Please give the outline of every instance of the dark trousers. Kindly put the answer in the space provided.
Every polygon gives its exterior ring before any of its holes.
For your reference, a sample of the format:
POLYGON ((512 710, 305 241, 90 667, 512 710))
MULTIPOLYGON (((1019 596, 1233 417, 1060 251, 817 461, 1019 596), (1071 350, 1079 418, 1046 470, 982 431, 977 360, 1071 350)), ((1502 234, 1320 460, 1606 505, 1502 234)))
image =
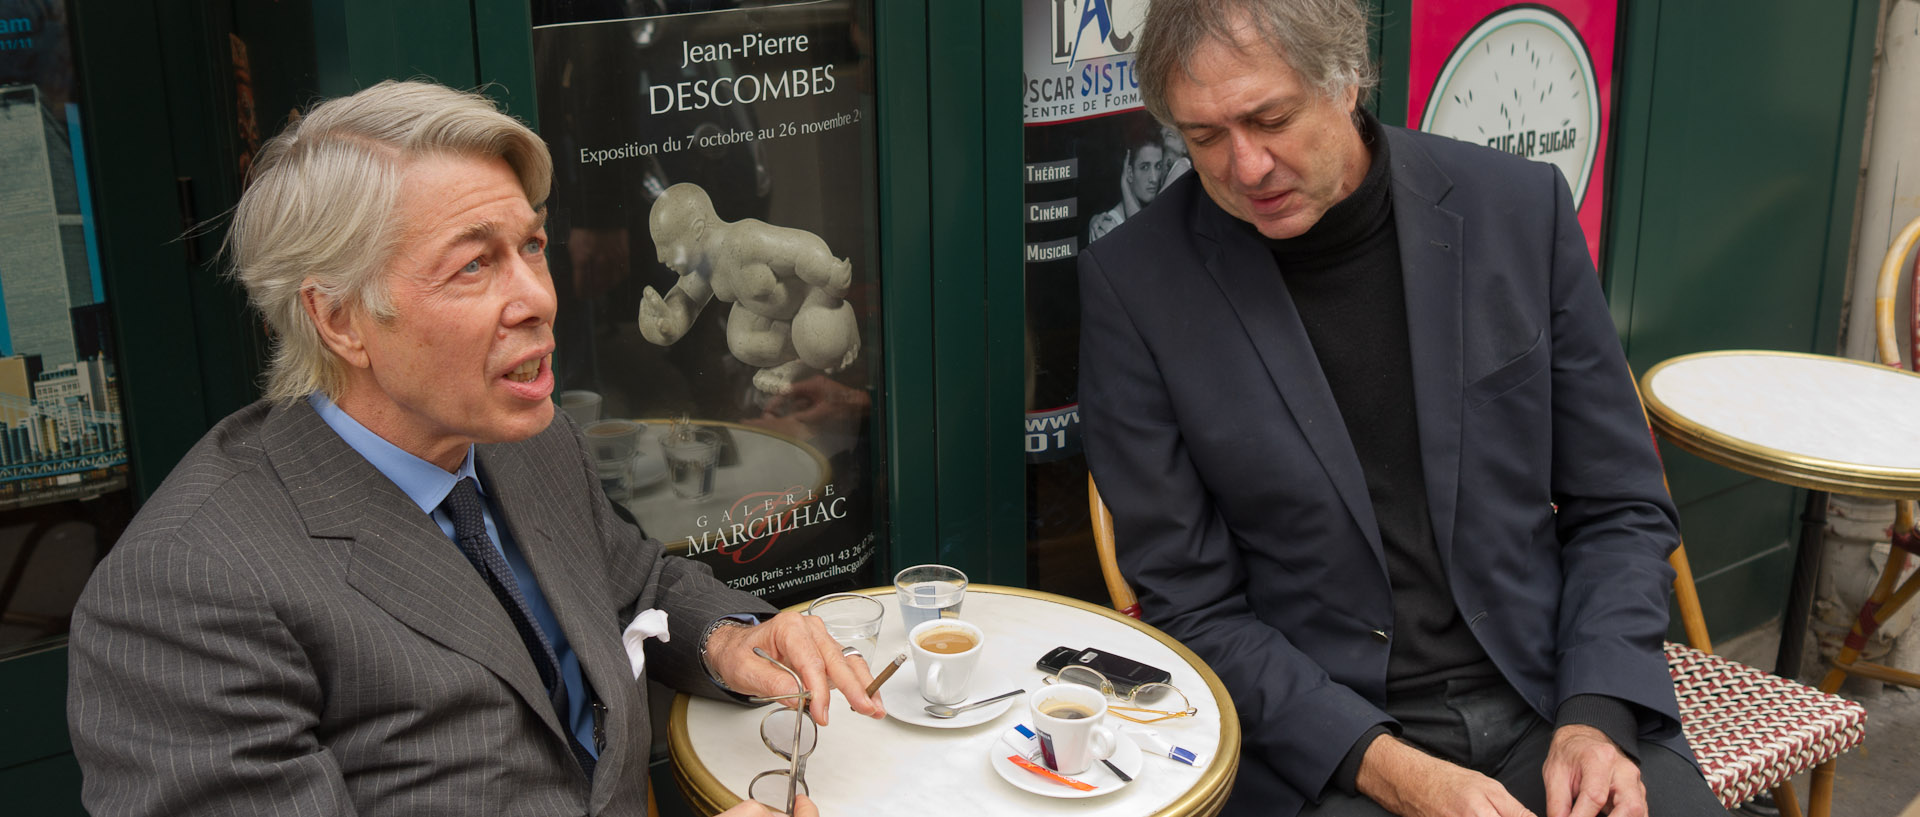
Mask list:
MULTIPOLYGON (((1547 815, 1545 787, 1541 771, 1551 745, 1553 725, 1537 715, 1509 685, 1498 681, 1456 681, 1427 695, 1403 696, 1389 704, 1386 711, 1402 724, 1402 739, 1437 757, 1484 774, 1500 782, 1515 799, 1541 817, 1547 815)), ((1652 817, 1689 817, 1726 815, 1698 770, 1686 759, 1661 746, 1643 741, 1638 746, 1640 772, 1652 817)), ((1390 813, 1364 795, 1350 796, 1334 789, 1317 804, 1309 803, 1300 813, 1301 817, 1389 817, 1390 813)))

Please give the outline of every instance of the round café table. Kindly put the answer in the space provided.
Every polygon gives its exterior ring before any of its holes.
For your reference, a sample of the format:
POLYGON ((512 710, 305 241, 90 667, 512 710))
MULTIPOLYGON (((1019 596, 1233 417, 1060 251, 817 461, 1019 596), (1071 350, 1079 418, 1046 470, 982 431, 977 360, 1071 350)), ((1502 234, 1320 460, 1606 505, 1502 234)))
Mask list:
MULTIPOLYGON (((1739 350, 1690 354, 1664 361, 1644 373, 1641 392, 1655 433, 1683 450, 1744 473, 1792 486, 1856 496, 1900 500, 1920 498, 1920 375, 1875 363, 1821 355, 1775 351, 1739 350)), ((1920 675, 1857 661, 1859 647, 1869 633, 1920 590, 1920 575, 1894 590, 1902 560, 1890 559, 1869 604, 1879 606, 1865 629, 1859 622, 1820 688, 1832 693, 1850 673, 1920 688, 1920 675)), ((1788 619, 1802 621, 1812 589, 1813 554, 1803 553, 1794 573, 1788 619)))
MULTIPOLYGON (((908 814, 923 817, 1019 814, 1129 817, 1217 814, 1224 804, 1237 768, 1241 736, 1237 714, 1217 675, 1190 650, 1155 628, 1102 607, 1039 591, 979 584, 969 586, 959 617, 982 628, 987 642, 973 685, 976 698, 1018 688, 1038 690, 1045 674, 1033 664, 1053 647, 1099 648, 1170 671, 1173 682, 1199 710, 1197 715, 1148 725, 1172 743, 1201 753, 1199 766, 1188 766, 1163 757, 1145 756, 1135 782, 1088 799, 1056 799, 1016 788, 990 767, 991 756, 1012 754, 1000 741, 1003 731, 1030 721, 1024 696, 984 723, 956 729, 929 728, 888 717, 880 722, 853 713, 837 695, 805 771, 811 795, 823 814, 908 814)), ((757 727, 767 709, 680 694, 673 703, 669 725, 669 744, 676 782, 696 812, 711 815, 738 803, 755 773, 788 765, 761 743, 757 727)), ((874 664, 882 665, 905 650, 905 635, 891 586, 860 591, 881 598, 886 609, 874 664)), ((887 684, 911 683, 909 664, 887 684)), ((1109 718, 1116 728, 1133 724, 1109 718)))
POLYGON ((662 442, 673 421, 666 419, 636 419, 647 428, 632 466, 636 481, 623 505, 641 522, 647 534, 665 544, 670 552, 685 554, 695 538, 715 528, 715 521, 780 491, 796 495, 819 495, 833 478, 828 459, 811 444, 780 433, 739 423, 714 420, 695 420, 691 422, 725 435, 730 453, 715 470, 714 487, 709 495, 700 499, 682 499, 673 492, 667 479, 662 442))

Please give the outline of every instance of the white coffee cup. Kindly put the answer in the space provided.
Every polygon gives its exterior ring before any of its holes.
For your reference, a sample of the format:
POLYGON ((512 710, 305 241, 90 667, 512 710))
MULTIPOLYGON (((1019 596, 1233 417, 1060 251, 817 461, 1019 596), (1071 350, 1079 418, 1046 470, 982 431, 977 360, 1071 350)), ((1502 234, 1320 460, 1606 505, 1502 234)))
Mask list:
POLYGON ((930 703, 952 705, 965 701, 971 692, 972 674, 984 649, 984 635, 976 625, 956 619, 937 619, 923 623, 911 629, 908 639, 921 696, 930 703), (970 640, 972 646, 957 652, 942 648, 939 637, 943 632, 949 636, 949 642, 970 640), (932 642, 937 649, 929 649, 922 641, 932 642))
POLYGON ((1057 684, 1042 687, 1029 695, 1030 718, 1041 745, 1043 763, 1059 773, 1071 775, 1087 771, 1095 761, 1113 755, 1116 744, 1115 732, 1104 724, 1107 714, 1107 698, 1098 690, 1073 684, 1057 684))
POLYGON ((583 426, 601 419, 603 397, 596 392, 587 390, 564 390, 558 395, 561 410, 572 417, 577 424, 583 426))

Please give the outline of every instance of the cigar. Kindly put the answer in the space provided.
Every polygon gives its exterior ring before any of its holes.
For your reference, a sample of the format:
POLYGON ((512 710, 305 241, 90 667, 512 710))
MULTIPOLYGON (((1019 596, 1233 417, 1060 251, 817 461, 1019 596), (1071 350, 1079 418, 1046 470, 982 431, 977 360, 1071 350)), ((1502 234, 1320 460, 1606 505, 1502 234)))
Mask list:
POLYGON ((876 694, 878 690, 900 667, 906 659, 907 655, 903 653, 896 656, 872 681, 865 689, 865 695, 870 698, 876 694))

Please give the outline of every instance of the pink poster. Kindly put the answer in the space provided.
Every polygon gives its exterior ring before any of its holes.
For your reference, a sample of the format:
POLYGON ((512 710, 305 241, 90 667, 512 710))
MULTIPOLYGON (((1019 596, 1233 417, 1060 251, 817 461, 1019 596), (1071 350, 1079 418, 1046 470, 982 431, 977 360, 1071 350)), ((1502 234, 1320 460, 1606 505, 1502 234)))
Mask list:
POLYGON ((1610 133, 1618 0, 1548 0, 1524 4, 1501 0, 1415 0, 1412 6, 1407 121, 1414 127, 1557 165, 1570 183, 1591 254, 1599 260, 1607 149, 1610 133))

